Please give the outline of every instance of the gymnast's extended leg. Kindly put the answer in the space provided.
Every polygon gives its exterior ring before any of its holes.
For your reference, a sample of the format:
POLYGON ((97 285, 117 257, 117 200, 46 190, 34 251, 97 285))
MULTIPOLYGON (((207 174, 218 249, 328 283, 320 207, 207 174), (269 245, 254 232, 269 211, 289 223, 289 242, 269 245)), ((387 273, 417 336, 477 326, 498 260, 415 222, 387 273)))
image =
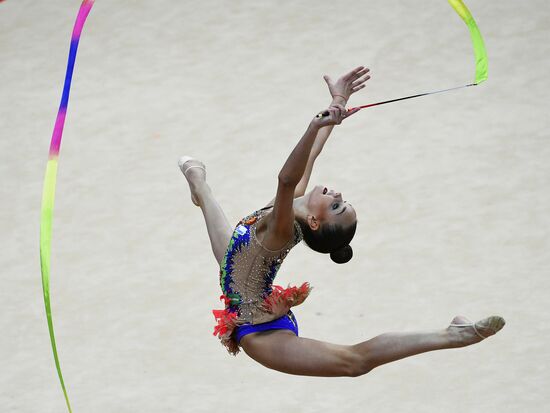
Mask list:
POLYGON ((179 165, 181 170, 188 182, 191 191, 193 203, 201 208, 205 221, 213 253, 219 265, 222 260, 232 235, 233 231, 220 205, 214 197, 211 189, 206 181, 206 169, 203 163, 197 160, 186 157, 180 159, 179 165))
MULTIPOLYGON (((472 326, 467 327, 468 323, 463 317, 455 317, 452 323, 465 325, 461 327, 450 326, 446 329, 429 332, 395 333, 386 333, 364 342, 351 346, 339 345, 298 337, 289 331, 281 330, 250 334, 241 340, 241 346, 248 355, 266 367, 286 373, 298 375, 331 377, 342 376, 360 376, 381 365, 407 357, 430 351, 462 347, 480 342, 482 338, 478 336, 472 326)), ((475 323, 477 331, 486 337, 495 334, 503 325, 504 321, 499 317, 490 317, 475 323)))

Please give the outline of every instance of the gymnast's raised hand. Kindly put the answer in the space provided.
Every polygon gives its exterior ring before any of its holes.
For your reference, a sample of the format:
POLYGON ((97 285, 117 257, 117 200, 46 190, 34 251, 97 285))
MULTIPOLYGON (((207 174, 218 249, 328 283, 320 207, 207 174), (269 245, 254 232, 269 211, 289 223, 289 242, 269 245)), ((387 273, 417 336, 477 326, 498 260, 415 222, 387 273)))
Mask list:
MULTIPOLYGON (((333 98, 340 98, 347 101, 352 94, 365 87, 365 82, 370 79, 370 74, 369 76, 370 69, 360 66, 356 68, 337 79, 337 81, 333 81, 328 75, 323 76, 328 86, 330 93, 333 98)), ((339 104, 343 102, 335 102, 339 104)))

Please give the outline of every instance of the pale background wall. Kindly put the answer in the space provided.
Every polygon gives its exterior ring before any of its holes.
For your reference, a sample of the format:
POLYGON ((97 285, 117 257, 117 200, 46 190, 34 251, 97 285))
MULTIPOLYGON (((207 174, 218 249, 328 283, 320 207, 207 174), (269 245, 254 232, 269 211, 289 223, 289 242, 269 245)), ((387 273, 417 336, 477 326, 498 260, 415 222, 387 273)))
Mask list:
MULTIPOLYGON (((300 245, 280 270, 279 283, 310 281, 316 289, 304 305, 296 309, 302 335, 342 343, 355 343, 383 332, 444 327, 456 313, 478 318, 493 314, 503 315, 509 323, 498 336, 466 349, 426 354, 390 365, 357 379, 325 379, 294 377, 267 370, 242 355, 232 359, 212 335, 212 308, 220 308, 217 274, 200 211, 190 203, 187 185, 177 167, 178 156, 189 153, 207 163, 209 181, 232 223, 269 200, 275 193, 276 175, 313 114, 330 102, 321 75, 338 75, 362 63, 373 69, 369 86, 351 99, 354 105, 467 83, 473 79, 473 53, 466 27, 444 0, 403 1, 140 1, 96 1, 81 39, 60 160, 52 250, 52 305, 63 371, 75 412, 212 412, 216 407, 229 411, 256 412, 260 403, 273 412, 519 412, 544 412, 550 399, 548 300, 549 296, 550 154, 548 110, 550 11, 547 1, 467 1, 487 42, 490 79, 480 87, 362 111, 336 130, 316 166, 312 180, 340 190, 355 205, 360 219, 352 262, 342 267, 300 245)), ((40 280, 38 240, 42 179, 65 70, 70 34, 80 2, 11 0, 0 3, 0 93, 1 209, 0 412, 63 412, 65 408, 49 347, 40 280)))

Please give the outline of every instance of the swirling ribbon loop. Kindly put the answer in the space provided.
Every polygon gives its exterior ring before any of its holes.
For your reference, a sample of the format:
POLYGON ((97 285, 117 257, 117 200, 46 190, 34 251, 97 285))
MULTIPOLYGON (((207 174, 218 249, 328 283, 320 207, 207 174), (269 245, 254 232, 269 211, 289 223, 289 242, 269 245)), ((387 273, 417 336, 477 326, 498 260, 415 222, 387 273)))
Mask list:
MULTIPOLYGON (((57 351, 51 311, 49 282, 50 276, 51 236, 56 181, 59 153, 69 98, 72 77, 80 36, 87 17, 94 3, 94 0, 83 0, 78 13, 72 34, 64 87, 51 141, 44 182, 41 213, 40 238, 40 253, 43 293, 49 332, 56 368, 69 412, 72 412, 61 370, 57 351)), ((447 0, 467 25, 470 31, 476 58, 476 75, 474 83, 454 88, 424 93, 362 106, 358 108, 364 108, 447 91, 479 84, 487 79, 487 57, 485 47, 481 35, 473 18, 469 11, 461 0, 447 0)))

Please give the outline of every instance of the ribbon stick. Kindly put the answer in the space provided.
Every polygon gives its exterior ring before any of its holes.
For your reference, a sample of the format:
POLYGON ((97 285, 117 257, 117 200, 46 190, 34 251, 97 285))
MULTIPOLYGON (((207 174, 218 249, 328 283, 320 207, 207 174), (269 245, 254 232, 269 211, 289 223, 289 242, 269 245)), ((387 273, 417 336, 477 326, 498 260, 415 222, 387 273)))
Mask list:
POLYGON ((58 160, 64 124, 68 105, 71 82, 80 36, 87 17, 95 0, 83 0, 78 13, 72 34, 63 92, 51 140, 49 152, 49 158, 47 163, 43 189, 41 213, 40 236, 40 254, 43 291, 48 327, 53 354, 57 371, 68 409, 72 413, 71 408, 62 374, 57 351, 51 311, 49 282, 50 274, 51 238, 54 202, 58 160))
MULTIPOLYGON (((475 78, 474 83, 446 89, 422 93, 375 103, 359 106, 347 110, 361 109, 414 98, 455 90, 478 85, 487 79, 488 75, 488 62, 487 55, 483 39, 475 21, 470 12, 462 0, 448 0, 449 3, 466 24, 470 32, 475 54, 476 66, 475 78)), ((328 111, 321 115, 328 116, 328 111)))

